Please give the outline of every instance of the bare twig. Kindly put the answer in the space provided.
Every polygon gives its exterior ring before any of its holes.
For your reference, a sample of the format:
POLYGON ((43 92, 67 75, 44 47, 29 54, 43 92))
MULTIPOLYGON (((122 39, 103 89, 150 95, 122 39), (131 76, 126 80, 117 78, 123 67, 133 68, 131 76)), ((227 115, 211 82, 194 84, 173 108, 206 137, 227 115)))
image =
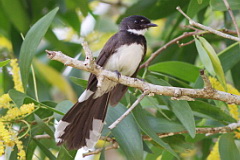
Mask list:
MULTIPOLYGON (((186 32, 181 35, 170 41, 160 48, 153 53, 151 55, 148 59, 148 60, 143 63, 140 67, 141 68, 148 67, 152 60, 156 58, 159 54, 170 46, 176 43, 179 43, 180 40, 194 35, 199 35, 212 33, 208 31, 204 31, 188 26, 188 28, 190 28, 196 31, 192 32, 186 32)), ((236 32, 231 30, 223 29, 218 30, 224 33, 231 34, 236 34, 236 32)))
POLYGON ((236 41, 238 41, 239 43, 240 39, 239 37, 237 37, 227 34, 224 33, 219 31, 207 26, 205 26, 201 24, 194 21, 182 11, 180 7, 175 8, 184 16, 189 20, 189 24, 200 28, 204 30, 208 31, 219 36, 229 39, 236 41))
POLYGON ((52 138, 48 135, 36 135, 35 134, 34 139, 50 139, 52 138))
POLYGON ((54 60, 61 62, 78 69, 84 70, 92 73, 98 76, 100 75, 105 77, 113 81, 132 87, 137 88, 143 91, 148 91, 155 94, 168 96, 175 97, 176 90, 180 90, 181 91, 177 93, 180 93, 179 97, 184 96, 190 97, 193 98, 202 98, 218 100, 231 104, 232 103, 236 104, 240 104, 240 96, 221 91, 217 91, 213 94, 209 94, 203 89, 192 89, 186 88, 172 87, 156 85, 150 83, 144 82, 140 80, 122 75, 121 76, 121 77, 116 76, 116 73, 114 72, 109 71, 105 70, 101 67, 95 64, 93 70, 89 69, 89 67, 85 66, 83 62, 77 60, 65 55, 60 52, 54 51, 46 51, 51 59, 54 60))
POLYGON ((85 52, 86 57, 85 58, 84 64, 90 68, 91 70, 94 66, 92 65, 94 65, 94 61, 92 53, 87 43, 88 42, 82 42, 82 45, 85 52))
POLYGON ((160 48, 152 54, 151 55, 148 60, 141 65, 140 68, 148 67, 151 61, 157 56, 164 50, 171 45, 178 42, 180 40, 190 36, 197 35, 195 34, 199 33, 199 31, 195 31, 193 32, 186 32, 178 37, 165 44, 164 46, 160 48))
MULTIPOLYGON (((238 128, 239 126, 240 128, 240 121, 236 122, 238 123, 232 123, 226 126, 221 127, 209 128, 196 128, 196 134, 205 134, 207 136, 214 134, 225 133, 232 132, 238 128)), ((113 149, 117 149, 119 146, 117 142, 113 139, 109 137, 101 137, 102 140, 105 140, 109 142, 111 142, 114 144, 111 146, 109 146, 105 148, 96 149, 95 151, 91 151, 83 154, 84 157, 87 156, 100 153, 103 149, 108 150, 113 149)), ((176 132, 162 133, 157 133, 157 135, 161 138, 172 136, 180 134, 188 133, 189 132, 185 130, 183 131, 176 132)), ((152 138, 146 135, 144 135, 142 136, 143 140, 150 141, 152 140, 152 138)))
POLYGON ((118 118, 115 122, 111 124, 108 128, 112 130, 114 128, 129 114, 140 102, 146 95, 145 91, 143 94, 142 92, 142 94, 132 105, 123 115, 120 115, 122 116, 118 118))
POLYGON ((203 69, 202 71, 201 69, 200 74, 204 82, 204 87, 205 91, 209 93, 210 94, 215 94, 213 93, 217 91, 213 88, 209 79, 205 73, 203 69))
POLYGON ((105 151, 113 149, 115 149, 119 148, 119 146, 117 142, 115 141, 114 140, 113 145, 105 147, 105 148, 95 149, 97 150, 86 152, 88 153, 85 153, 81 156, 85 157, 91 155, 100 153, 103 149, 105 149, 105 151))
POLYGON ((232 9, 231 9, 229 4, 227 0, 223 0, 224 3, 229 13, 232 20, 238 36, 239 39, 240 37, 240 32, 235 18, 233 14, 232 9))

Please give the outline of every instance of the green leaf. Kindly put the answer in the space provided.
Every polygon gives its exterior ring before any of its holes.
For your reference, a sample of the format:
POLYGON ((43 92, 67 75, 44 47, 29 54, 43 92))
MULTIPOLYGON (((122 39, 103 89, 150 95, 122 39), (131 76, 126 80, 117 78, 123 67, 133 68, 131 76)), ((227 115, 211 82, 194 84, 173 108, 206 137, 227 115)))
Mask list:
MULTIPOLYGON (((224 0, 210 0, 210 5, 213 11, 227 11, 227 9, 223 1, 224 0)), ((234 10, 239 10, 240 6, 240 1, 238 0, 227 0, 229 4, 231 9, 234 10)))
POLYGON ((178 156, 169 145, 159 138, 156 133, 151 126, 147 120, 146 122, 147 117, 146 119, 146 114, 144 114, 144 111, 140 105, 138 105, 138 107, 137 105, 133 111, 133 114, 138 124, 144 133, 146 134, 154 140, 152 141, 154 141, 162 147, 168 151, 173 155, 178 158, 178 156))
POLYGON ((60 151, 59 149, 58 155, 56 160, 65 160, 63 159, 68 160, 74 160, 74 158, 70 153, 67 149, 66 151, 66 147, 65 149, 64 146, 61 146, 60 151))
POLYGON ((228 122, 232 123, 237 121, 228 114, 223 111, 219 108, 208 103, 201 101, 194 101, 192 102, 188 102, 191 108, 196 114, 197 111, 198 115, 199 115, 206 118, 211 118, 218 121, 223 122, 228 122))
POLYGON ((37 140, 33 139, 33 140, 38 146, 43 153, 51 160, 56 160, 56 158, 49 149, 49 148, 46 147, 48 146, 45 146, 37 140))
POLYGON ((240 154, 238 149, 234 141, 234 135, 230 133, 226 134, 225 134, 220 137, 219 144, 219 151, 221 159, 222 160, 239 160, 240 158, 240 154))
POLYGON ((22 44, 20 52, 20 68, 22 81, 24 89, 26 90, 26 88, 28 81, 30 69, 30 66, 35 52, 41 40, 45 34, 49 27, 58 10, 58 8, 56 8, 50 12, 39 20, 31 27, 26 36, 25 39, 22 44))
POLYGON ((209 58, 208 54, 202 45, 200 41, 196 38, 195 37, 195 41, 196 47, 198 51, 200 59, 202 63, 208 72, 213 76, 217 75, 216 74, 213 67, 210 57, 209 58))
POLYGON ((210 0, 206 0, 199 2, 199 0, 198 1, 194 0, 191 0, 188 6, 187 13, 188 16, 192 18, 201 10, 207 6, 208 6, 210 0))
POLYGON ((184 8, 189 2, 189 0, 177 0, 171 1, 171 3, 170 4, 168 0, 141 0, 134 4, 130 7, 128 7, 124 15, 123 15, 118 19, 122 19, 124 17, 131 15, 143 15, 151 19, 157 19, 165 17, 175 12, 177 12, 176 7, 179 6, 182 8, 184 8))
POLYGON ((30 97, 24 93, 14 90, 16 89, 11 89, 9 92, 9 94, 14 103, 19 107, 23 104, 25 100, 28 100, 28 103, 32 103, 31 102, 35 104, 36 105, 38 105, 39 103, 39 105, 44 107, 49 110, 55 112, 59 114, 63 115, 65 114, 45 104, 38 102, 34 99, 30 97))
POLYGON ((3 61, 0 62, 0 67, 2 67, 6 65, 10 62, 10 59, 3 61))
MULTIPOLYGON (((54 108, 57 110, 65 114, 66 114, 69 109, 73 106, 73 103, 70 101, 67 100, 63 101, 57 104, 58 105, 54 108)), ((54 113, 53 116, 55 119, 59 121, 61 118, 62 120, 63 115, 56 113, 54 113)))
POLYGON ((80 9, 82 14, 84 14, 82 15, 86 17, 87 16, 89 11, 90 11, 88 4, 88 0, 77 0, 74 2, 78 5, 76 6, 79 6, 80 9))
MULTIPOLYGON (((164 96, 161 96, 161 97, 165 102, 168 106, 171 111, 172 109, 172 111, 180 121, 182 124, 186 129, 189 133, 192 138, 195 137, 195 122, 194 118, 193 113, 187 101, 179 100, 181 101, 176 100, 172 100, 168 97, 164 96)), ((165 86, 171 86, 167 82, 163 80, 159 80, 158 83, 159 84, 165 86)))
POLYGON ((40 128, 44 131, 52 138, 54 138, 54 134, 52 129, 46 124, 45 124, 43 120, 39 118, 35 113, 34 116, 39 128, 40 128))
MULTIPOLYGON (((196 39, 195 37, 195 40, 200 40, 197 42, 198 41, 196 41, 197 48, 201 47, 202 48, 201 50, 198 49, 199 55, 204 54, 205 57, 206 56, 208 55, 208 58, 209 56, 211 63, 209 64, 211 64, 213 68, 215 73, 214 75, 213 73, 213 77, 216 73, 216 75, 218 79, 225 89, 225 91, 226 89, 227 91, 225 78, 222 66, 217 54, 216 53, 213 48, 206 40, 207 39, 205 39, 201 37, 197 37, 196 39), (203 48, 204 52, 202 52, 202 50, 203 48), (199 44, 199 41, 201 43, 199 44), (201 45, 202 46, 198 46, 200 45, 201 45), (206 54, 207 52, 207 55, 205 55, 206 54), (198 43, 198 45, 197 44, 198 43)), ((202 58, 201 60, 203 64, 206 64, 206 62, 203 62, 202 58)))
POLYGON ((223 68, 224 72, 226 72, 231 69, 239 62, 240 62, 240 53, 239 55, 240 51, 239 44, 240 43, 236 42, 225 49, 218 54, 220 60, 223 68), (230 62, 232 63, 229 63, 230 62))
MULTIPOLYGON (((129 115, 121 121, 112 131, 112 133, 116 139, 127 158, 127 159, 136 160, 142 160, 143 158, 143 148, 142 137, 139 129, 138 126, 134 120, 132 115, 129 115)), ((108 110, 106 119, 107 125, 110 125, 118 118, 127 110, 122 104, 119 104, 115 107, 109 107, 108 110)))
POLYGON ((170 107, 171 109, 179 120, 189 133, 192 138, 194 138, 196 133, 195 130, 195 123, 193 113, 187 101, 179 100, 181 101, 175 100, 169 100, 170 107))
POLYGON ((20 32, 24 33, 26 32, 30 25, 30 20, 28 15, 27 10, 24 6, 22 2, 23 1, 7 0, 1 0, 2 6, 9 19, 13 24, 19 31, 20 32))
POLYGON ((199 75, 199 70, 201 69, 191 64, 183 62, 174 61, 170 61, 168 62, 163 62, 152 65, 149 68, 150 71, 152 71, 164 73, 174 76, 183 80, 185 80, 191 82, 195 82, 197 79, 199 75))
POLYGON ((20 107, 22 104, 23 106, 24 99, 29 96, 27 96, 27 95, 21 92, 14 90, 16 89, 10 89, 12 90, 8 90, 10 91, 8 92, 10 97, 17 106, 20 107))
POLYGON ((77 85, 81 86, 82 88, 86 88, 88 83, 88 81, 83 79, 71 76, 70 79, 71 81, 77 85))

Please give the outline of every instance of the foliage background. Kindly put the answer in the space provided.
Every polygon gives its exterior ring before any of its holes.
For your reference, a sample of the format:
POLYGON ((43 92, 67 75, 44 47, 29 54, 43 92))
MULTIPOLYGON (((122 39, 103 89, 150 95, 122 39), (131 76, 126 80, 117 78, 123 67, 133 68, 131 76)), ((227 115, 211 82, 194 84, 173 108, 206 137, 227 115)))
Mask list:
MULTIPOLYGON (((17 1, 11 0, 0 0, 0 61, 16 58, 19 60, 22 82, 26 92, 22 93, 13 89, 15 88, 10 65, 1 63, 0 78, 0 95, 8 93, 11 98, 10 107, 21 107, 24 104, 35 103, 35 109, 32 113, 23 115, 4 122, 5 129, 12 130, 20 139, 23 143, 23 149, 26 153, 26 159, 74 159, 76 151, 68 151, 62 146, 56 146, 53 136, 55 120, 59 120, 62 116, 72 105, 84 89, 88 73, 67 67, 58 62, 49 60, 46 56, 45 49, 52 50, 59 50, 68 55, 83 60, 84 56, 80 42, 84 40, 88 42, 96 57, 107 39, 117 31, 117 25, 123 17, 130 15, 144 15, 160 26, 149 30, 146 36, 148 43, 147 59, 152 53, 171 40, 185 32, 193 31, 185 26, 188 22, 175 8, 179 6, 191 17, 200 23, 216 29, 221 29, 225 28, 234 30, 232 21, 221 0, 118 0, 114 1, 78 0, 21 0, 17 1), (38 139, 35 135, 46 135, 50 135, 50 139, 38 139)), ((209 156, 213 146, 217 146, 209 159, 240 159, 239 152, 240 143, 235 133, 207 135, 195 134, 195 127, 217 127, 238 121, 238 107, 233 112, 227 104, 213 100, 199 99, 195 102, 173 101, 163 96, 155 96, 153 97, 145 97, 138 107, 115 129, 111 133, 105 126, 103 134, 116 138, 121 148, 113 151, 101 152, 101 159, 111 159, 110 155, 120 159, 173 159, 205 159, 209 156), (189 134, 182 134, 160 139, 154 133, 176 132, 188 129, 189 134), (141 135, 148 134, 154 140, 150 141, 142 141, 141 135)), ((155 84, 192 88, 203 88, 203 83, 198 73, 200 68, 205 68, 205 63, 201 60, 195 42, 180 48, 177 43, 170 46, 154 59, 149 68, 140 70, 138 77, 155 84)), ((203 37, 210 43, 218 55, 227 81, 233 88, 240 89, 240 76, 239 72, 240 62, 239 45, 234 42, 212 34, 207 34, 203 37)), ((106 122, 108 126, 126 110, 126 106, 133 103, 140 93, 131 87, 128 93, 117 107, 113 108, 109 107, 106 122)), ((19 148, 5 144, 5 159, 18 159, 19 148)), ((228 0, 234 12, 238 24, 240 24, 239 12, 240 4, 238 0, 228 0)), ((10 109, 0 106, 0 114, 3 118, 10 109)), ((217 81, 211 80, 213 85, 220 90, 222 86, 217 81)), ((191 41, 193 37, 184 38, 180 43, 185 43, 191 41)), ((100 148, 111 144, 100 142, 96 146, 100 148)), ((219 75, 213 71, 210 75, 214 76, 219 75)), ((236 89, 234 94, 240 94, 236 89)))

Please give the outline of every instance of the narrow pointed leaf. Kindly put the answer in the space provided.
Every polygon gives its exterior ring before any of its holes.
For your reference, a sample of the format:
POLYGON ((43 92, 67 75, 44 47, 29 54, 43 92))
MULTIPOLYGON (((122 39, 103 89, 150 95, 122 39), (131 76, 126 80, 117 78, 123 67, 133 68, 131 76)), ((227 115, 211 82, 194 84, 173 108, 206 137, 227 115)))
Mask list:
POLYGON ((146 134, 153 139, 154 143, 155 142, 168 151, 173 155, 178 158, 178 156, 169 145, 159 138, 156 133, 151 127, 151 126, 147 120, 146 122, 146 115, 145 115, 143 110, 139 104, 138 107, 137 105, 133 111, 134 116, 138 124, 144 133, 146 134))
POLYGON ((26 88, 28 81, 30 69, 30 66, 35 52, 41 40, 45 34, 49 27, 58 10, 58 8, 55 8, 50 12, 39 20, 31 27, 26 36, 22 44, 20 52, 20 65, 21 76, 23 84, 24 89, 26 90, 26 88))
POLYGON ((10 59, 3 61, 0 62, 0 67, 2 67, 6 65, 10 62, 10 59))
MULTIPOLYGON (((132 115, 129 115, 123 119, 112 131, 112 133, 116 139, 118 143, 128 159, 131 160, 142 160, 143 158, 143 148, 142 137, 139 129, 138 126, 134 120, 132 115)), ((119 104, 115 107, 109 107, 108 110, 106 119, 107 125, 110 125, 118 118, 127 110, 122 104, 119 104)))
POLYGON ((225 134, 220 137, 219 144, 219 151, 221 159, 222 160, 239 160, 240 158, 240 154, 238 149, 234 141, 234 135, 230 133, 226 134, 225 134))

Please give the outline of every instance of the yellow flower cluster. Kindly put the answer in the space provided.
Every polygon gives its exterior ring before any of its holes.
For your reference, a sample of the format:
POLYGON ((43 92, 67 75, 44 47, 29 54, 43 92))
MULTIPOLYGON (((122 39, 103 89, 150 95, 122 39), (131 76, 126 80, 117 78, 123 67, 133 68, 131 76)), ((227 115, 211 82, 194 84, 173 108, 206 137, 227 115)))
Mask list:
POLYGON ((18 66, 17 59, 11 59, 11 60, 10 64, 12 68, 13 78, 14 83, 14 87, 17 91, 24 92, 22 83, 20 75, 20 70, 18 66))
POLYGON ((214 146, 211 152, 207 158, 207 160, 220 160, 219 149, 218 151, 219 146, 219 142, 217 141, 214 146))
MULTIPOLYGON (((229 111, 230 113, 233 118, 237 120, 239 119, 239 114, 237 105, 231 104, 228 105, 229 111)), ((223 87, 218 80, 212 77, 209 77, 209 79, 213 87, 214 88, 221 91, 224 91, 224 88, 223 87)), ((231 85, 229 84, 227 84, 227 89, 229 93, 237 95, 240 95, 240 92, 231 85)))
MULTIPOLYGON (((216 142, 212 150, 207 159, 208 160, 220 160, 220 157, 218 147, 219 146, 218 142, 216 142)), ((228 106, 229 112, 232 117, 237 120, 239 120, 239 117, 238 106, 234 104, 229 104, 228 106)), ((213 87, 214 88, 221 91, 224 91, 224 88, 219 81, 216 80, 218 79, 211 77, 209 77, 210 82, 213 87)), ((235 88, 231 85, 229 84, 227 84, 227 89, 229 93, 237 95, 240 95, 240 92, 235 88)), ((235 136, 236 138, 240 138, 240 132, 235 132, 235 136)), ((240 131, 240 128, 238 128, 238 131, 240 131)))
POLYGON ((7 121, 15 120, 16 119, 21 118, 21 117, 26 115, 32 113, 34 109, 34 104, 32 103, 28 104, 25 104, 20 107, 21 108, 15 107, 11 108, 7 111, 6 115, 0 118, 0 120, 7 121))
POLYGON ((3 94, 0 98, 0 108, 9 108, 10 104, 9 101, 10 103, 11 99, 9 95, 10 94, 3 94))
MULTIPOLYGON (((33 112, 35 108, 33 103, 28 104, 24 104, 20 107, 15 106, 10 97, 9 94, 3 94, 0 98, 0 109, 3 108, 7 109, 7 111, 5 115, 0 115, 0 157, 4 154, 6 146, 13 147, 16 145, 18 149, 18 160, 22 160, 26 159, 26 154, 23 148, 23 146, 22 142, 18 139, 17 134, 18 134, 12 127, 12 125, 10 121, 23 118, 25 116, 32 113, 33 112)), ((14 87, 17 91, 24 92, 20 75, 17 59, 12 59, 10 65, 12 68, 12 74, 14 83, 14 87)))

